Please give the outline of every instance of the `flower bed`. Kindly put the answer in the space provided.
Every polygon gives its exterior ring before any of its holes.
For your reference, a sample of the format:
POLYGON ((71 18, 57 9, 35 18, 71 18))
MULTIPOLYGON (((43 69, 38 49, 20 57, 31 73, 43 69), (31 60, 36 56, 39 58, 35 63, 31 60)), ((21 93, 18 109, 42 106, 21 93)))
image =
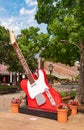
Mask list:
POLYGON ((20 104, 21 103, 21 99, 19 98, 12 98, 11 103, 14 104, 20 104))
POLYGON ((75 100, 70 100, 68 104, 69 104, 71 111, 71 115, 76 115, 78 110, 79 103, 75 100))
POLYGON ((79 103, 75 100, 71 100, 67 103, 70 105, 77 106, 79 106, 79 103))
POLYGON ((21 99, 19 98, 12 98, 11 103, 11 107, 12 113, 18 113, 18 110, 21 103, 21 99))
POLYGON ((69 105, 64 103, 62 103, 58 105, 57 108, 58 109, 69 109, 69 105))
POLYGON ((58 122, 62 123, 66 123, 68 119, 68 114, 69 108, 68 104, 62 103, 58 105, 57 108, 57 118, 58 122))

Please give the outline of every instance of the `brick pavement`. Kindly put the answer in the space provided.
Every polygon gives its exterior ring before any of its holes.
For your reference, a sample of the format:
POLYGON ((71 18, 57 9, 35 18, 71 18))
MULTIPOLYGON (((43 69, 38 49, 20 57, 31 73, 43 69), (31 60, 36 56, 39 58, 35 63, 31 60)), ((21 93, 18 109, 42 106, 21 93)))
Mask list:
POLYGON ((12 113, 9 111, 7 112, 0 112, 0 119, 1 117, 0 124, 0 130, 84 130, 84 115, 80 113, 78 113, 78 114, 74 116, 70 116, 67 123, 60 123, 56 120, 49 119, 40 117, 34 116, 18 113, 12 113))
POLYGON ((13 113, 11 112, 11 108, 10 104, 11 98, 15 97, 19 97, 21 96, 21 92, 17 93, 11 94, 0 95, 0 118, 1 116, 0 125, 0 130, 29 130, 27 129, 32 130, 84 130, 84 114, 82 113, 78 113, 77 115, 73 116, 69 116, 68 121, 67 123, 60 123, 56 120, 44 118, 31 115, 28 115, 20 113, 13 113), (8 106, 7 104, 8 102, 8 106))
POLYGON ((4 94, 0 95, 0 111, 6 111, 10 110, 11 106, 11 99, 14 97, 19 98, 20 97, 22 92, 18 92, 16 93, 4 94))

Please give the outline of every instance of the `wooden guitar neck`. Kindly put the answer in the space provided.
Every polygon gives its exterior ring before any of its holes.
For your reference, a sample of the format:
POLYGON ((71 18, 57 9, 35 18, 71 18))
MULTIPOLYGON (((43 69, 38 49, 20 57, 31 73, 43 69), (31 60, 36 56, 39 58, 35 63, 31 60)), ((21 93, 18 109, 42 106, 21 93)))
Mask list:
POLYGON ((20 61, 24 71, 25 72, 28 79, 30 83, 30 84, 34 83, 34 78, 33 80, 32 74, 25 59, 17 43, 14 35, 12 31, 8 31, 10 32, 10 39, 14 49, 15 50, 18 57, 20 61))

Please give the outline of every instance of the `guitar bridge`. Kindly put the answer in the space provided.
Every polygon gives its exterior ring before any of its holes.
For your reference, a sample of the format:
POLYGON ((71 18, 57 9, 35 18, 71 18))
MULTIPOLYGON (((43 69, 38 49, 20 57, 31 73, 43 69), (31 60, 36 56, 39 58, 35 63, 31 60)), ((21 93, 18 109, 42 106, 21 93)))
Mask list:
POLYGON ((46 101, 45 97, 40 93, 39 94, 35 96, 36 101, 38 105, 38 106, 43 105, 46 101))

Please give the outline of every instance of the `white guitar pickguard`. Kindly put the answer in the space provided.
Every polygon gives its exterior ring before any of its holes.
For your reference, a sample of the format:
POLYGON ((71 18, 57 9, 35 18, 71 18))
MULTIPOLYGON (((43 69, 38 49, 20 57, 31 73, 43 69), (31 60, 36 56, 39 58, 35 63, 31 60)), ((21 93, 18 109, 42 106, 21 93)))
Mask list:
POLYGON ((30 84, 29 80, 27 83, 27 86, 28 92, 31 98, 34 99, 36 95, 37 96, 39 93, 43 93, 47 87, 48 90, 48 88, 45 82, 44 75, 43 71, 41 70, 39 70, 38 74, 39 72, 39 78, 36 80, 35 81, 33 84, 30 84))

